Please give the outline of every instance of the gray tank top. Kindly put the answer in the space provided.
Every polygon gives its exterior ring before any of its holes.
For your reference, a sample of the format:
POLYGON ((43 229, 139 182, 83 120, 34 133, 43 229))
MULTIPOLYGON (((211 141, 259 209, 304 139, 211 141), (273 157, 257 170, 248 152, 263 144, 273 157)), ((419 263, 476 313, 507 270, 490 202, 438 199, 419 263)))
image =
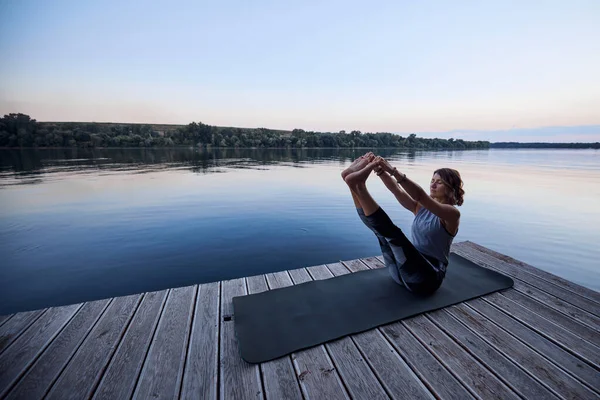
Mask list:
POLYGON ((446 229, 442 224, 440 218, 427 209, 423 207, 418 212, 412 224, 412 242, 418 251, 424 254, 435 258, 447 265, 451 245, 454 238, 446 229))

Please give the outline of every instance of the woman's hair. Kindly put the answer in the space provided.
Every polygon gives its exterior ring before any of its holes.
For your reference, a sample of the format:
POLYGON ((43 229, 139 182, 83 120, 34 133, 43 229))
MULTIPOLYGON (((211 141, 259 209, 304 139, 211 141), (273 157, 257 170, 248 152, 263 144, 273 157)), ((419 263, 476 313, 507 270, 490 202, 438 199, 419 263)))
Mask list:
POLYGON ((457 170, 449 168, 442 168, 435 171, 433 175, 438 174, 443 182, 447 188, 447 193, 448 199, 451 204, 460 206, 463 204, 465 191, 463 189, 463 182, 459 172, 457 170))

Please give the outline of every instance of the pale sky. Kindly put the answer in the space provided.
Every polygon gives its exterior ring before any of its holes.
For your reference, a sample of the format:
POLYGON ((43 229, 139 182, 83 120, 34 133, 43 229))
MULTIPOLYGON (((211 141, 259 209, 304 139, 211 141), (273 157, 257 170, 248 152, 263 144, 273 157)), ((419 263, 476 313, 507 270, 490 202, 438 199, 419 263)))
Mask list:
POLYGON ((66 1, 0 0, 0 114, 23 112, 40 121, 140 122, 184 124, 198 120, 211 125, 328 131, 352 130, 389 132, 493 141, 600 141, 600 0, 442 1, 188 1, 66 1))

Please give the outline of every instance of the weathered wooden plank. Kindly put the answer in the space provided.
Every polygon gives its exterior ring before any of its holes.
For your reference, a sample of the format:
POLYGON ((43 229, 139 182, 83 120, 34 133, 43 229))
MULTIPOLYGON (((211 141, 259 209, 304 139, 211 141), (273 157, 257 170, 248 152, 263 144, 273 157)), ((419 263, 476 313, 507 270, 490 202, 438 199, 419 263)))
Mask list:
MULTIPOLYGON (((364 263, 380 264, 379 268, 380 267, 385 267, 383 260, 380 261, 377 257, 377 256, 372 256, 374 257, 369 257, 363 258, 360 260, 364 263)), ((382 256, 378 256, 380 257, 382 258, 382 256)))
MULTIPOLYGON (((327 264, 327 268, 331 271, 332 274, 336 276, 346 274, 352 271, 345 267, 342 262, 338 262, 340 263, 327 264)), ((315 267, 310 267, 308 269, 311 273, 314 268, 315 267)))
MULTIPOLYGON (((267 399, 302 399, 302 395, 301 390, 290 356, 286 356, 277 359, 262 363, 260 367, 265 393, 267 399)), ((260 293, 269 289, 264 275, 260 275, 247 278, 246 281, 248 288, 248 294, 260 293)))
POLYGON ((14 315, 15 314, 10 314, 6 315, 1 315, 0 318, 0 327, 14 315))
POLYGON ((403 320, 402 324, 408 328, 415 337, 431 351, 449 370, 453 371, 455 375, 475 393, 483 398, 490 399, 518 399, 519 397, 508 387, 445 334, 437 327, 424 315, 420 315, 415 317, 403 320))
POLYGON ((598 346, 600 343, 600 332, 593 329, 533 299, 514 290, 507 290, 501 294, 540 316, 545 318, 577 335, 578 336, 583 339, 598 346))
POLYGON ((509 359, 523 370, 517 368, 518 374, 512 374, 510 370, 502 368, 505 363, 499 361, 487 363, 489 369, 494 371, 501 378, 509 381, 506 383, 526 398, 541 398, 545 399, 554 397, 541 385, 523 372, 524 370, 537 379, 554 393, 562 398, 574 399, 579 398, 590 398, 595 395, 578 381, 571 377, 562 370, 506 332, 498 328, 490 321, 465 305, 461 304, 433 314, 439 319, 440 327, 452 329, 461 326, 457 320, 464 324, 461 328, 467 332, 475 332, 480 338, 476 342, 483 340, 490 346, 509 359))
POLYGON ((7 399, 33 399, 42 398, 68 362, 108 307, 112 300, 106 299, 86 303, 34 363, 8 394, 7 399))
POLYGON ((600 372, 578 358, 519 322, 482 299, 469 300, 466 304, 491 321, 498 326, 497 331, 503 329, 507 332, 550 360, 585 384, 590 388, 598 387, 598 382, 600 382, 600 372))
MULTIPOLYGON (((419 378, 423 381, 427 388, 439 398, 472 398, 473 396, 461 384, 439 361, 434 358, 426 348, 419 343, 401 322, 397 322, 380 328, 381 333, 392 343, 406 362, 419 378)), ((382 261, 375 257, 372 257, 367 259, 348 261, 343 262, 347 271, 360 271, 369 268, 374 269, 386 267, 382 261)))
POLYGON ((398 352, 388 341, 378 328, 376 329, 353 335, 352 339, 360 349, 365 358, 390 396, 395 399, 429 399, 434 398, 432 393, 406 363, 398 352))
POLYGON ((13 317, 0 327, 0 355, 7 348, 39 318, 47 309, 43 309, 41 310, 29 311, 15 314, 13 317))
MULTIPOLYGON (((367 398, 371 399, 380 398, 389 398, 389 396, 364 358, 363 355, 351 337, 345 337, 325 344, 327 350, 340 375, 340 376, 352 398, 367 398)), ((289 271, 293 281, 296 284, 312 280, 328 279, 334 277, 325 265, 314 267, 311 269, 312 273, 308 273, 307 269, 302 269, 289 271)))
POLYGON ((144 294, 142 301, 134 316, 104 374, 94 394, 95 399, 118 399, 131 398, 151 341, 168 294, 167 290, 144 294))
MULTIPOLYGON (((375 375, 390 397, 400 399, 410 398, 415 399, 432 398, 433 396, 378 329, 374 329, 354 335, 351 338, 360 352, 359 354, 365 359, 375 375)), ((343 265, 339 264, 342 268, 338 268, 332 265, 312 267, 308 269, 311 276, 315 279, 329 279, 332 275, 331 270, 336 270, 337 276, 351 273, 343 265)), ((365 379, 358 379, 352 375, 343 373, 340 366, 340 372, 345 382, 351 381, 359 383, 365 379), (344 375, 348 375, 347 379, 344 375)), ((344 358, 345 363, 352 364, 345 368, 352 370, 356 368, 354 358, 358 356, 344 358)), ((330 351, 335 362, 338 366, 342 363, 334 357, 334 352, 330 351)), ((355 393, 361 393, 357 390, 351 391, 350 386, 346 384, 349 388, 352 395, 356 398, 355 393)), ((352 350, 343 349, 339 352, 353 354, 352 350)), ((358 368, 357 373, 366 375, 369 373, 358 368)), ((372 395, 367 397, 363 396, 357 398, 372 398, 372 395)))
POLYGON ((220 282, 214 282, 199 285, 196 306, 191 335, 187 352, 187 358, 183 381, 181 398, 186 399, 198 398, 205 399, 216 399, 218 384, 218 356, 220 292, 220 282))
POLYGON ((503 356, 502 353, 483 340, 456 319, 457 318, 454 314, 450 314, 445 310, 438 310, 427 314, 428 318, 440 329, 463 347, 483 365, 494 374, 515 392, 524 398, 541 398, 545 399, 556 398, 556 395, 530 376, 523 370, 503 356))
POLYGON ((186 357, 188 340, 198 286, 188 286, 171 289, 167 299, 154 336, 147 354, 133 397, 141 399, 147 399, 151 397, 164 398, 175 398, 179 397, 181 381, 186 357))
POLYGON ((27 369, 44 350, 76 313, 82 305, 78 304, 68 306, 51 308, 32 324, 29 329, 18 338, 0 357, 0 399, 4 396, 20 376, 25 373, 27 369))
MULTIPOLYGON (((385 262, 384 264, 383 256, 375 256, 377 257, 372 257, 375 259, 373 263, 373 265, 377 265, 380 269, 381 268, 385 267, 385 262)), ((363 259, 366 260, 368 259, 363 259)))
MULTIPOLYGON (((323 345, 300 351, 292 354, 292 358, 304 397, 318 399, 322 398, 333 399, 345 399, 349 398, 348 394, 342 383, 342 382, 323 345)), ((293 284, 289 274, 286 272, 273 273, 267 274, 267 283, 271 289, 282 288, 293 284)))
POLYGON ((261 381, 259 366, 255 364, 250 364, 246 362, 241 358, 234 329, 232 297, 241 296, 247 294, 245 280, 243 279, 235 279, 221 282, 221 293, 220 339, 220 363, 219 394, 221 399, 256 399, 263 398, 263 389, 261 381))
POLYGON ((467 241, 460 244, 471 248, 507 263, 515 266, 519 269, 527 272, 537 277, 567 289, 574 293, 594 301, 599 304, 596 306, 600 308, 600 293, 589 288, 585 287, 553 274, 530 265, 506 255, 502 254, 470 241, 467 241))
POLYGON ((380 328, 385 337, 391 342, 405 361, 430 390, 431 392, 435 393, 437 398, 446 399, 472 399, 476 397, 464 387, 454 375, 449 372, 444 365, 429 352, 407 329, 400 321, 392 324, 386 325, 380 328))
POLYGON ((600 318, 577 307, 557 297, 528 285, 517 280, 514 283, 514 288, 515 290, 528 296, 559 311, 568 316, 600 332, 600 318))
POLYGON ((600 317, 600 306, 595 302, 570 291, 562 287, 541 279, 533 275, 521 270, 515 266, 489 256, 469 247, 456 245, 453 249, 454 252, 482 266, 505 274, 512 277, 520 280, 532 286, 547 292, 562 299, 595 315, 600 317))
POLYGON ((256 276, 247 277, 246 280, 247 289, 249 294, 253 294, 263 292, 269 290, 267 284, 265 275, 254 275, 256 276))
POLYGON ((358 260, 354 260, 342 261, 342 263, 346 268, 352 272, 356 272, 372 268, 372 269, 381 268, 381 264, 377 264, 375 263, 367 265, 368 264, 361 262, 363 261, 356 259, 358 260))
POLYGON ((484 298, 489 302, 507 314, 523 323, 575 355, 591 364, 597 368, 600 368, 600 348, 597 347, 579 338, 569 331, 539 316, 535 313, 507 298, 499 293, 495 293, 484 298))
POLYGON ((102 372, 115 350, 141 298, 140 294, 131 296, 115 298, 100 320, 84 341, 48 393, 47 398, 54 399, 78 399, 90 397, 101 377, 102 372))

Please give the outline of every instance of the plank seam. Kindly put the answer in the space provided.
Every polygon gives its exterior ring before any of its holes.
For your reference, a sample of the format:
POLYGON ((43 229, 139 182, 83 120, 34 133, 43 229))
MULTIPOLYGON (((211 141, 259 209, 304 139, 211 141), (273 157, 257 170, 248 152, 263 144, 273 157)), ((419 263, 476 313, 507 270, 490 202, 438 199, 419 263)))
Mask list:
MULTIPOLYGON (((437 322, 429 315, 425 315, 428 319, 454 341, 458 345, 462 348, 474 358, 486 369, 493 375, 497 377, 501 381, 520 397, 526 400, 526 397, 518 392, 516 388, 514 388, 508 380, 501 375, 497 373, 490 367, 488 367, 484 360, 483 360, 469 349, 438 322, 437 322)), ((442 311, 444 312, 457 321, 469 331, 474 334, 488 346, 494 350, 510 363, 516 366, 520 370, 538 382, 540 381, 531 375, 517 363, 507 356, 506 356, 490 343, 474 331, 464 324, 453 315, 444 310, 442 311)), ((543 385, 559 398, 562 397, 549 388, 543 385)))
POLYGON ((18 332, 7 347, 6 347, 1 351, 0 352, 0 356, 16 342, 33 324, 45 314, 47 313, 49 309, 45 309, 36 317, 18 332))
MULTIPOLYGON (((543 337, 562 349, 568 352, 577 358, 589 365, 593 368, 598 370, 598 368, 590 362, 582 358, 582 357, 560 341, 556 339, 549 336, 548 334, 536 327, 532 327, 532 326, 521 319, 505 312, 501 307, 495 304, 487 298, 483 298, 486 302, 502 312, 503 313, 511 317, 529 329, 535 332, 539 335, 543 337)), ((507 298, 510 301, 520 306, 519 304, 507 298)))
POLYGON ((194 296, 192 302, 192 308, 190 316, 188 318, 188 325, 186 331, 186 336, 185 345, 181 351, 184 351, 183 358, 180 362, 180 364, 183 360, 183 365, 181 369, 181 376, 178 380, 178 387, 176 388, 177 392, 176 396, 178 399, 181 398, 181 393, 183 386, 183 380, 185 375, 185 371, 187 364, 189 353, 189 348, 191 340, 193 324, 195 317, 195 313, 197 305, 198 298, 200 293, 200 285, 196 284, 194 287, 194 296))
MULTIPOLYGON (((517 287, 513 287, 514 290, 538 302, 538 303, 543 304, 564 315, 600 333, 600 324, 596 326, 591 325, 588 322, 580 320, 564 311, 558 308, 552 303, 548 304, 530 294, 526 292, 527 288, 517 287)), ((548 296, 560 301, 566 303, 565 306, 574 308, 576 312, 577 311, 594 319, 599 318, 592 313, 590 313, 587 311, 569 303, 557 296, 546 292, 542 292, 548 296)), ((529 285, 531 289, 542 291, 530 285, 529 285)))
POLYGON ((339 379, 348 396, 348 398, 352 399, 352 396, 350 392, 349 388, 347 384, 344 380, 340 371, 339 367, 332 356, 328 345, 326 342, 323 346, 325 353, 327 357, 330 361, 335 370, 339 377, 339 379))
POLYGON ((528 311, 535 314, 540 318, 544 319, 544 320, 560 329, 564 330, 576 337, 580 340, 594 347, 598 348, 600 351, 600 346, 597 345, 580 336, 575 332, 566 327, 565 327, 542 315, 541 315, 534 310, 532 310, 528 307, 515 300, 514 300, 507 296, 505 296, 503 292, 498 292, 498 295, 513 303, 517 304, 528 311))
MULTIPOLYGON (((584 289, 595 291, 592 289, 570 281, 567 279, 533 266, 529 264, 509 256, 506 256, 519 263, 529 267, 534 270, 540 271, 542 273, 538 275, 531 272, 526 269, 522 269, 522 271, 539 279, 564 289, 572 293, 596 303, 600 306, 600 302, 593 298, 581 294, 566 286, 562 286, 548 279, 544 274, 548 274, 555 278, 557 278, 566 282, 577 285, 584 289)), ((470 241, 464 241, 466 242, 456 243, 473 250, 485 256, 491 257, 503 263, 510 264, 516 267, 523 267, 515 263, 504 260, 492 254, 486 253, 478 248, 482 246, 470 241)), ((501 254, 491 249, 487 249, 496 253, 501 254)))
MULTIPOLYGON (((391 393, 388 389, 383 383, 381 379, 369 361, 365 354, 357 343, 353 336, 355 335, 348 336, 357 349, 359 353, 373 374, 384 391, 391 400, 393 397, 391 393)), ((384 337, 383 340, 387 340, 384 337)))
MULTIPOLYGON (((583 309, 579 306, 570 302, 569 299, 559 297, 549 292, 545 289, 528 282, 510 272, 502 270, 493 266, 485 259, 485 255, 475 255, 469 253, 463 249, 457 247, 453 252, 481 266, 501 273, 519 281, 526 285, 530 286, 552 296, 556 297, 574 306, 600 318, 600 315, 590 311, 583 309)), ((532 281, 539 280, 550 285, 555 288, 569 292, 574 298, 592 302, 596 304, 600 308, 600 304, 598 304, 593 300, 573 292, 562 286, 557 285, 553 282, 547 281, 525 271, 522 271, 532 277, 532 281)), ((477 252, 481 254, 485 253, 477 252)))
POLYGON ((217 324, 217 370, 216 375, 217 373, 216 392, 216 399, 220 398, 221 367, 220 363, 221 357, 221 323, 222 313, 221 309, 222 303, 222 281, 219 281, 218 286, 218 312, 217 310, 218 315, 217 324))
MULTIPOLYGON (((585 382, 579 379, 572 373, 564 368, 558 363, 550 359, 540 352, 534 347, 517 336, 514 335, 490 318, 477 310, 467 303, 462 304, 477 315, 486 320, 494 327, 500 330, 532 351, 542 358, 546 362, 558 369, 562 373, 570 377, 587 388, 597 392, 598 391, 592 388, 585 382)), ((547 385, 545 381, 537 377, 530 372, 509 356, 502 354, 507 358, 511 359, 511 361, 525 371, 529 375, 549 390, 557 395, 557 396, 562 397, 559 393, 556 393, 554 389, 547 385)), ((448 312, 446 312, 465 326, 483 340, 500 352, 502 350, 478 332, 465 324, 455 316, 448 312)), ((519 324, 521 322, 513 318, 519 324)))
POLYGON ((184 362, 181 379, 179 385, 180 389, 177 398, 181 398, 181 390, 183 387, 183 382, 185 375, 188 362, 189 354, 189 349, 193 332, 193 328, 195 319, 195 313, 197 305, 199 294, 200 296, 200 284, 195 285, 195 290, 194 303, 192 307, 192 311, 190 323, 188 327, 189 334, 188 336, 186 345, 184 346, 185 350, 184 362))
POLYGON ((144 359, 141 365, 142 365, 139 372, 136 377, 132 392, 130 396, 130 400, 134 398, 136 394, 140 380, 145 368, 148 355, 154 341, 158 326, 162 318, 165 307, 168 300, 171 294, 173 289, 169 289, 165 297, 162 302, 160 312, 153 329, 152 337, 150 339, 144 355, 144 359))
MULTIPOLYGON (((541 292, 545 295, 563 302, 568 307, 572 307, 574 311, 596 318, 600 317, 575 304, 571 303, 568 299, 564 299, 555 294, 548 292, 545 290, 527 282, 521 280, 513 275, 509 274, 490 265, 484 260, 471 255, 467 253, 462 253, 466 258, 473 262, 477 261, 486 265, 483 267, 508 275, 519 281, 519 284, 525 286, 525 288, 512 288, 516 291, 564 315, 571 319, 592 329, 597 332, 598 329, 563 312, 559 309, 555 308, 552 304, 549 305, 536 299, 536 298, 526 293, 527 287, 541 292)), ((589 342, 597 346, 594 342, 589 342)), ((564 328, 569 330, 568 328, 564 328)))
MULTIPOLYGON (((582 361, 589 365, 594 369, 599 370, 599 368, 589 361, 584 359, 583 357, 575 352, 571 349, 567 345, 562 343, 558 340, 549 336, 549 335, 538 328, 532 328, 531 325, 526 323, 519 318, 509 314, 496 305, 486 297, 482 299, 485 300, 489 304, 490 304, 500 311, 516 320, 520 323, 553 343, 571 354, 582 361)), ((505 297, 507 300, 513 302, 519 306, 521 305, 505 297)))
MULTIPOLYGON (((543 292, 551 296, 555 297, 572 305, 572 306, 598 317, 600 316, 594 313, 584 309, 577 305, 570 302, 568 298, 562 298, 532 283, 526 281, 511 272, 505 271, 492 265, 486 258, 485 253, 476 251, 477 254, 471 254, 463 249, 458 248, 456 253, 472 261, 476 261, 482 263, 484 267, 501 273, 509 276, 517 280, 523 284, 543 292)), ((566 291, 576 299, 596 303, 595 300, 589 298, 581 295, 555 283, 542 279, 535 275, 531 274, 526 271, 522 271, 530 276, 532 281, 538 280, 555 288, 566 291)), ((500 262, 507 264, 507 263, 500 260, 500 262)))
POLYGON ((50 392, 56 383, 60 378, 62 374, 68 366, 71 361, 75 356, 85 341, 113 302, 115 298, 111 298, 107 303, 92 325, 88 329, 88 330, 85 334, 72 352, 63 366, 59 372, 49 385, 42 397, 45 398, 50 392))
MULTIPOLYGON (((496 328, 501 330, 505 332, 539 355, 559 369, 565 374, 570 376, 590 389, 600 393, 597 389, 595 389, 585 382, 579 378, 571 372, 565 369, 557 362, 547 357, 547 356, 518 336, 513 335, 510 331, 507 330, 498 323, 485 315, 471 305, 467 303, 462 303, 466 306, 479 315, 480 315, 490 321, 496 328)), ((527 326, 523 324, 518 320, 509 315, 507 317, 513 319, 517 323, 537 334, 538 333, 527 326)), ((496 309, 499 309, 492 304, 486 301, 487 304, 496 309)), ((559 347, 560 350, 564 350, 551 341, 548 341, 553 345, 559 347)), ((541 337, 545 340, 548 340, 544 337, 541 337)), ((567 353, 571 356, 574 356, 570 353, 567 353)))
POLYGON ((60 334, 66 327, 71 321, 79 312, 83 306, 83 303, 81 303, 75 312, 63 324, 53 335, 47 342, 45 346, 40 349, 34 356, 30 362, 24 367, 10 384, 5 388, 4 392, 0 393, 0 398, 2 398, 7 395, 8 395, 12 388, 16 386, 22 378, 42 355, 45 351, 60 334))
POLYGON ((474 392, 472 388, 458 376, 444 363, 442 359, 429 348, 424 341, 420 338, 405 324, 403 320, 399 321, 404 327, 422 346, 426 350, 460 383, 464 386, 466 390, 470 392, 474 397, 479 399, 481 398, 478 394, 474 392))
POLYGON ((15 314, 11 314, 10 316, 0 323, 0 328, 8 321, 13 318, 15 314))
MULTIPOLYGON (((546 307, 555 312, 560 314, 566 318, 572 323, 583 325, 583 329, 587 328, 597 332, 600 338, 600 333, 595 329, 564 313, 530 296, 529 297, 526 293, 518 292, 523 296, 527 297, 532 301, 539 304, 542 308, 546 307)), ((564 326, 563 324, 559 324, 548 318, 542 316, 539 314, 537 315, 545 319, 562 328, 567 330, 581 339, 594 346, 600 348, 598 344, 591 341, 587 338, 582 337, 579 333, 575 331, 570 327, 564 326)), ((505 292, 501 292, 502 296, 506 298, 515 302, 528 310, 532 312, 537 313, 534 309, 530 308, 529 306, 509 297, 504 294, 505 292)))
POLYGON ((125 326, 120 333, 117 344, 109 355, 108 360, 100 370, 92 385, 92 389, 87 399, 91 399, 94 395, 98 387, 102 380, 107 369, 114 357, 119 347, 121 346, 123 338, 128 330, 131 323, 142 302, 143 298, 145 298, 146 294, 147 293, 143 293, 138 299, 134 309, 131 315, 126 322, 125 326))

